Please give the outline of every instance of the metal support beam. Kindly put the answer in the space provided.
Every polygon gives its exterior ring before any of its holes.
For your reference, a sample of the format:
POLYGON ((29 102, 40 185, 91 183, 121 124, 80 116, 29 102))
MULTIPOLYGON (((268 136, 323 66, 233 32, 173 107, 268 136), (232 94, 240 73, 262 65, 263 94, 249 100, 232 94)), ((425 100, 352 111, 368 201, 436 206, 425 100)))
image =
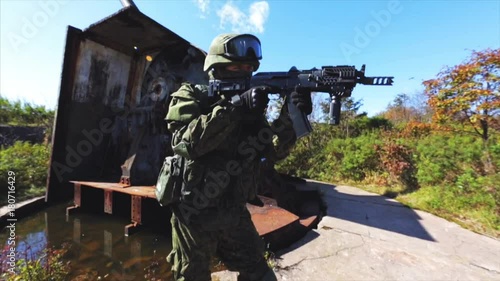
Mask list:
POLYGON ((139 226, 142 222, 142 198, 141 196, 131 195, 131 217, 132 223, 126 226, 125 227, 125 236, 129 236, 129 235, 134 233, 134 232, 138 231, 139 226))
POLYGON ((138 224, 141 224, 142 222, 141 208, 142 198, 143 197, 139 196, 132 195, 131 198, 131 216, 132 222, 134 222, 138 224))
POLYGON ((109 190, 104 190, 104 212, 108 214, 112 214, 113 212, 113 191, 109 190))
POLYGON ((66 210, 66 217, 67 217, 72 213, 77 210, 81 207, 81 186, 79 183, 75 183, 74 186, 74 206, 67 207, 66 210))

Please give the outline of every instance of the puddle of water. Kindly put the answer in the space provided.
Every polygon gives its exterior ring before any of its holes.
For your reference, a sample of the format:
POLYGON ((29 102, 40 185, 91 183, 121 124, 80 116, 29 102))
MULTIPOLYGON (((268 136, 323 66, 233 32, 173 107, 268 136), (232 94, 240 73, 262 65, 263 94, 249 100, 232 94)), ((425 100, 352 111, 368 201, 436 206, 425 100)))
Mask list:
MULTIPOLYGON (((64 255, 63 261, 70 261, 70 280, 97 280, 99 276, 104 280, 172 280, 170 266, 165 260, 171 249, 171 238, 167 235, 157 234, 145 229, 128 237, 124 237, 124 227, 129 221, 103 214, 102 215, 88 214, 82 212, 73 214, 66 219, 65 212, 66 205, 62 204, 45 209, 16 223, 16 258, 35 258, 41 256, 47 247, 52 247, 58 249, 64 244, 68 250, 64 255)), ((5 250, 11 247, 7 243, 10 232, 6 227, 0 234, 0 242, 5 250)), ((170 227, 168 217, 164 221, 166 229, 170 227)), ((4 264, 1 271, 5 271, 8 266, 4 264)))

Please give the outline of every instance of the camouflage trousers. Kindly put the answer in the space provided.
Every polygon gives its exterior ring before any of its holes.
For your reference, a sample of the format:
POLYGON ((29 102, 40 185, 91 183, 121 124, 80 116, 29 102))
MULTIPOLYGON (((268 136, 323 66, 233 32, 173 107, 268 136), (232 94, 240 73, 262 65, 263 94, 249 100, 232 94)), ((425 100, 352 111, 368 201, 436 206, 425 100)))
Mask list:
POLYGON ((172 266, 173 275, 175 280, 190 281, 204 280, 203 281, 211 280, 211 275, 210 266, 212 257, 217 256, 225 265, 230 270, 239 272, 238 280, 261 280, 265 274, 267 280, 276 280, 276 277, 272 278, 274 274, 267 264, 264 258, 264 244, 262 240, 259 236, 252 221, 248 211, 245 207, 240 209, 240 214, 233 212, 225 212, 224 216, 240 216, 235 224, 230 226, 224 225, 215 228, 212 226, 207 230, 202 221, 184 223, 174 212, 171 219, 172 229, 172 251, 166 259, 172 266))

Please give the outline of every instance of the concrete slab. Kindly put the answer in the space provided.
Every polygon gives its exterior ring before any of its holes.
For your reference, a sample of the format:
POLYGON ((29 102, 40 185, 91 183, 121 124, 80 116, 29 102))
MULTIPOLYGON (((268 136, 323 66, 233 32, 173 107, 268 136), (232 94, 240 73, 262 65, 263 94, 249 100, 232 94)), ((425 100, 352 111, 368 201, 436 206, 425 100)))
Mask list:
POLYGON ((288 248, 278 252, 278 265, 275 270, 278 280, 458 280, 500 280, 500 240, 481 235, 462 228, 456 224, 422 211, 410 209, 391 199, 347 186, 335 186, 318 182, 309 181, 307 186, 321 190, 328 209, 326 215, 318 225, 318 229, 310 232, 302 239, 288 248))
POLYGON ((404 280, 500 280, 500 240, 480 235, 462 228, 458 225, 425 212, 410 209, 391 199, 347 186, 335 186, 317 182, 309 182, 309 186, 314 186, 322 191, 327 205, 327 214, 318 225, 318 229, 311 232, 303 239, 289 248, 277 253, 280 258, 277 273, 279 280, 404 280))
POLYGON ((8 214, 12 211, 16 212, 19 210, 21 210, 27 206, 29 206, 35 204, 43 204, 45 201, 45 196, 38 196, 40 197, 35 197, 24 201, 18 202, 15 203, 15 208, 13 211, 8 205, 2 206, 0 208, 0 218, 8 217, 8 214))

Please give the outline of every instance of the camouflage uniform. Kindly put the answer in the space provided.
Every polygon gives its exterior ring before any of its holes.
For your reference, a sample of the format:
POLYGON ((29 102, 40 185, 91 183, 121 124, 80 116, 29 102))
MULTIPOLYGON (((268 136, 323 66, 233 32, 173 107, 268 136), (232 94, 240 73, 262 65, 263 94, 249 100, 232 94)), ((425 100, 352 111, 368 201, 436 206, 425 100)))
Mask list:
POLYGON ((214 101, 208 98, 206 86, 183 84, 179 90, 173 94, 167 117, 168 128, 173 134, 172 146, 175 153, 185 157, 184 185, 182 189, 182 203, 171 206, 173 213, 171 217, 173 249, 167 259, 172 265, 175 280, 210 280, 210 261, 212 255, 217 255, 229 269, 240 273, 239 280, 277 280, 263 257, 264 245, 256 230, 246 206, 246 202, 255 199, 258 186, 260 182, 260 162, 263 157, 275 161, 285 157, 297 139, 284 105, 279 118, 269 125, 264 115, 252 116, 242 114, 241 109, 221 100, 217 96, 214 101))

